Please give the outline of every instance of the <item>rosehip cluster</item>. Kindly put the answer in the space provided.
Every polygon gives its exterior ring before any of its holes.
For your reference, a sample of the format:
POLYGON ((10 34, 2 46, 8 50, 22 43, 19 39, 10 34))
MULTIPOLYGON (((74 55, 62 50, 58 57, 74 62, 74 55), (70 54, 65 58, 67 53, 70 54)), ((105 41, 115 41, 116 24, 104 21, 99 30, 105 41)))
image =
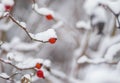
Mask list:
POLYGON ((38 69, 36 73, 37 77, 42 78, 46 78, 44 76, 44 72, 40 69, 42 66, 42 64, 38 63, 35 65, 35 69, 36 67, 38 69))

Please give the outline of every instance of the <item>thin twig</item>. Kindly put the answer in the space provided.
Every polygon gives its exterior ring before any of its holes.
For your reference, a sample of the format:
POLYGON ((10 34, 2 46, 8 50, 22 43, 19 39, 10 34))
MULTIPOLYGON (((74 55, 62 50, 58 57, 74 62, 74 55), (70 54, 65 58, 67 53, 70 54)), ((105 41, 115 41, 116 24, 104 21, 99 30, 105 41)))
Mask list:
POLYGON ((107 6, 107 8, 115 17, 119 25, 120 28, 120 26, 119 15, 120 14, 117 14, 111 9, 107 6))
POLYGON ((48 41, 39 40, 32 37, 31 36, 26 28, 27 27, 22 26, 14 17, 11 17, 13 16, 9 14, 9 18, 15 23, 22 29, 24 30, 31 40, 38 41, 38 42, 47 43, 48 41))
POLYGON ((120 13, 116 14, 111 8, 105 5, 101 4, 104 8, 109 10, 115 17, 119 25, 120 28, 120 24, 119 17, 120 13))
POLYGON ((12 79, 15 75, 20 74, 22 73, 15 73, 11 75, 12 76, 6 77, 0 76, 0 78, 7 80, 11 80, 11 77, 12 79))
MULTIPOLYGON (((33 1, 33 11, 39 15, 41 16, 45 16, 43 15, 37 11, 36 10, 34 6, 35 6, 36 2, 35 0, 31 0, 33 1)), ((54 18, 53 19, 54 22, 58 22, 58 20, 54 18)))
POLYGON ((120 23, 119 16, 116 16, 116 18, 120 29, 120 23))
POLYGON ((23 68, 21 68, 15 65, 10 62, 8 62, 0 58, 0 61, 6 64, 8 64, 19 70, 22 70, 20 71, 25 70, 34 69, 35 67, 23 68))
POLYGON ((0 13, 4 13, 0 18, 0 20, 4 18, 8 15, 9 12, 6 12, 0 11, 0 13), (5 15, 5 13, 6 13, 6 14, 5 15))
POLYGON ((7 80, 11 79, 10 78, 6 78, 2 76, 0 76, 0 78, 7 80))

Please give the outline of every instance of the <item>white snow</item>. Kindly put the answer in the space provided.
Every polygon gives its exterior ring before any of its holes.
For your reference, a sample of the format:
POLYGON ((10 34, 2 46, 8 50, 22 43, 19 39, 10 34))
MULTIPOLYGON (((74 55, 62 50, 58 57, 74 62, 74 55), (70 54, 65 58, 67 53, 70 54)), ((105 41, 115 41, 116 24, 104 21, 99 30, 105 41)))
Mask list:
POLYGON ((104 67, 94 66, 91 68, 91 67, 86 70, 87 72, 86 71, 87 74, 85 78, 86 82, 87 83, 111 83, 109 82, 114 83, 120 83, 119 75, 120 76, 118 73, 119 72, 114 71, 104 67))
POLYGON ((49 30, 39 33, 35 34, 35 35, 31 33, 29 33, 31 37, 38 40, 47 41, 51 38, 57 38, 57 37, 56 33, 54 29, 47 29, 49 30))
POLYGON ((82 48, 79 47, 79 48, 74 51, 74 56, 77 57, 81 55, 82 53, 82 48))
POLYGON ((4 15, 5 9, 4 5, 0 3, 0 17, 2 17, 4 15))
POLYGON ((0 12, 0 17, 2 17, 3 16, 3 12, 0 12))
POLYGON ((13 61, 17 62, 21 62, 25 60, 27 59, 24 59, 28 57, 24 56, 24 54, 19 52, 14 52, 16 51, 12 52, 8 52, 7 57, 7 59, 13 61))
POLYGON ((82 56, 82 57, 79 58, 81 59, 78 59, 77 63, 83 63, 88 62, 88 58, 86 56, 82 56))
POLYGON ((0 73, 0 77, 7 78, 11 77, 5 73, 0 73))
POLYGON ((2 44, 1 48, 7 51, 13 50, 24 51, 37 50, 38 48, 38 47, 42 44, 37 42, 33 43, 29 43, 23 42, 17 37, 14 37, 11 42, 8 43, 6 42, 2 44))
POLYGON ((5 5, 8 5, 13 6, 14 4, 14 0, 1 0, 1 3, 5 5))
POLYGON ((0 5, 0 12, 4 12, 5 10, 5 8, 3 4, 1 2, 0 5))
POLYGON ((100 45, 99 44, 99 49, 98 47, 99 51, 98 54, 100 54, 99 57, 104 56, 103 55, 107 49, 108 48, 117 43, 120 42, 120 35, 117 35, 113 37, 106 36, 105 39, 104 37, 100 45), (101 55, 102 56, 100 56, 100 55, 101 55))
POLYGON ((51 10, 47 8, 42 7, 44 8, 38 8, 38 5, 37 4, 33 4, 32 7, 36 12, 42 15, 47 15, 51 14, 54 18, 54 12, 51 10))
POLYGON ((62 28, 63 25, 64 27, 64 22, 63 21, 59 21, 51 27, 54 29, 62 28))
POLYGON ((14 54, 12 53, 8 53, 7 56, 8 59, 11 60, 14 58, 14 54))
POLYGON ((115 13, 118 14, 120 13, 120 0, 115 0, 117 1, 110 1, 105 4, 106 5, 115 13))
POLYGON ((87 58, 84 54, 84 56, 80 57, 77 62, 80 64, 87 63, 95 64, 102 63, 106 62, 107 61, 103 58, 99 58, 91 59, 87 58))
POLYGON ((22 42, 18 44, 13 47, 14 50, 24 51, 37 50, 41 44, 36 42, 34 43, 28 43, 22 42))
MULTIPOLYGON (((98 4, 102 4, 109 7, 113 12, 117 14, 120 13, 120 7, 119 3, 120 5, 120 0, 86 0, 84 5, 84 9, 85 9, 87 14, 90 15, 91 15, 94 10, 98 5, 98 4)), ((102 14, 101 12, 100 14, 102 14)))
POLYGON ((81 21, 80 21, 76 23, 76 27, 79 28, 83 28, 89 30, 91 27, 89 22, 81 21))
POLYGON ((51 73, 58 77, 62 78, 66 78, 65 72, 64 74, 63 72, 53 69, 52 68, 51 73))
POLYGON ((20 24, 24 29, 25 27, 26 29, 27 25, 25 22, 21 22, 17 20, 15 21, 20 24))
POLYGON ((96 24, 100 22, 107 22, 107 15, 105 9, 102 7, 96 7, 93 12, 93 16, 94 14, 95 16, 92 21, 93 24, 96 24))
POLYGON ((51 61, 49 60, 45 60, 43 63, 44 66, 49 67, 51 66, 51 61))
POLYGON ((110 47, 105 55, 105 59, 111 62, 112 62, 114 57, 117 53, 118 52, 120 51, 120 43, 113 45, 110 47))
POLYGON ((14 37, 10 43, 6 43, 6 41, 1 47, 1 48, 7 51, 10 51, 11 49, 11 48, 20 43, 20 39, 18 37, 14 37))
POLYGON ((24 22, 20 22, 20 26, 21 24, 25 29, 26 27, 26 23, 24 22))
POLYGON ((40 59, 27 58, 27 59, 22 62, 21 62, 15 65, 18 67, 23 69, 26 68, 30 68, 35 67, 36 63, 43 63, 44 60, 39 58, 40 59))
POLYGON ((9 60, 6 60, 5 58, 4 62, 7 63, 13 63, 9 60))
POLYGON ((92 15, 91 14, 94 10, 95 8, 98 4, 98 0, 86 0, 83 7, 84 7, 85 10, 88 15, 92 15))

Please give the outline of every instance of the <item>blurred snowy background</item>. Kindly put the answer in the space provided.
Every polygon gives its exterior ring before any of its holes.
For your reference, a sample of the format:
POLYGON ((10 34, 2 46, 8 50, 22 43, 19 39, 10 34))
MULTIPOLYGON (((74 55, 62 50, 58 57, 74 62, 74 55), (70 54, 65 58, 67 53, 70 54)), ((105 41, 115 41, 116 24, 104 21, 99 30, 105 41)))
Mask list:
MULTIPOLYGON (((30 40, 29 36, 27 35, 25 31, 13 22, 8 16, 2 15, 2 2, 9 2, 9 0, 0 0, 0 40, 3 41, 0 50, 0 58, 3 60, 0 60, 0 83, 120 83, 120 33, 119 35, 120 29, 120 23, 119 19, 120 9, 120 0, 36 0, 35 4, 32 0, 15 0, 13 8, 9 12, 13 17, 21 22, 24 22, 28 31, 35 34, 38 33, 43 32, 50 29, 54 29, 56 33, 55 38, 57 34, 57 40, 55 44, 45 43, 30 40), (39 78, 35 75, 33 75, 35 71, 30 69, 24 70, 24 68, 31 67, 37 62, 43 63, 42 71, 43 70, 46 79, 39 78), (49 9, 47 12, 53 15, 53 19, 51 20, 46 19, 44 12, 46 10, 39 12, 39 8, 45 8, 49 9), (21 81, 23 77, 29 78, 29 82, 25 82, 21 81), (17 73, 21 73, 11 77, 10 76, 17 72, 17 73), (22 69, 22 70, 15 68, 16 66, 22 69), (5 79, 9 77, 11 79, 5 79), (42 13, 43 15, 38 14, 42 13), (12 66, 11 64, 16 65, 12 66)), ((43 38, 44 40, 44 35, 43 38)))

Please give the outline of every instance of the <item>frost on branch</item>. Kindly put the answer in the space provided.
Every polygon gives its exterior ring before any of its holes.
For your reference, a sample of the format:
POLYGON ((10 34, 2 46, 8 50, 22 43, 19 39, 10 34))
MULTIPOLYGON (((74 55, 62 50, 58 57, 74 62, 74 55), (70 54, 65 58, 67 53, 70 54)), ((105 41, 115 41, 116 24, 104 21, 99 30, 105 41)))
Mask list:
POLYGON ((79 58, 77 62, 78 62, 78 64, 90 63, 91 64, 97 64, 106 62, 107 61, 103 58, 90 59, 85 56, 83 56, 79 58))
POLYGON ((35 0, 32 1, 34 2, 32 6, 33 9, 37 14, 45 16, 47 20, 54 20, 56 22, 61 20, 62 19, 63 19, 61 16, 52 10, 46 7, 43 7, 39 8, 37 2, 36 4, 35 0))
POLYGON ((34 68, 36 64, 36 63, 40 63, 43 64, 43 62, 44 60, 43 59, 33 59, 33 58, 29 58, 26 60, 23 61, 23 62, 20 62, 20 63, 16 64, 17 67, 19 67, 20 69, 29 69, 29 68, 34 68), (31 62, 31 63, 30 62, 31 62), (29 64, 30 63, 30 64, 29 64))
POLYGON ((9 42, 4 42, 1 47, 3 50, 8 51, 13 50, 20 51, 24 51, 37 50, 38 48, 41 44, 36 42, 32 43, 23 42, 22 39, 21 41, 19 37, 15 37, 9 42))
MULTIPOLYGON (((11 53, 8 53, 7 55, 7 59, 5 60, 0 59, 2 60, 2 61, 11 65, 11 64, 15 66, 16 68, 22 70, 31 68, 29 69, 34 68, 35 68, 36 63, 38 63, 43 64, 44 60, 39 58, 37 59, 36 57, 36 59, 31 57, 27 57, 27 55, 26 57, 22 54, 15 52, 11 53), (26 59, 27 58, 27 61, 26 59), (15 65, 15 63, 16 63, 16 64, 15 65), (29 65, 29 63, 30 63, 30 64, 29 65)), ((47 66, 48 65, 51 63, 47 62, 47 66)), ((45 66, 46 66, 46 65, 45 64, 45 66)))
POLYGON ((120 50, 119 46, 120 48, 120 44, 118 44, 120 43, 116 44, 110 47, 105 55, 105 59, 111 62, 118 62, 120 59, 118 54, 117 54, 120 50))
POLYGON ((27 27, 25 22, 20 22, 20 25, 24 27, 27 27))
POLYGON ((45 60, 43 63, 43 65, 49 68, 50 66, 51 68, 51 61, 49 60, 45 60))
POLYGON ((48 41, 50 38, 56 38, 57 40, 57 36, 56 33, 54 29, 47 29, 49 30, 39 33, 35 34, 29 33, 32 38, 38 40, 42 40, 44 42, 48 41))
POLYGON ((14 4, 14 0, 1 0, 1 3, 5 5, 8 5, 13 6, 14 4))
POLYGON ((101 4, 103 4, 107 6, 116 14, 120 14, 120 7, 119 3, 120 5, 120 0, 113 1, 115 2, 108 0, 110 1, 107 1, 101 4))
POLYGON ((5 9, 3 4, 1 2, 0 4, 0 11, 1 13, 6 11, 5 10, 5 9))
POLYGON ((79 58, 77 62, 79 63, 83 63, 88 62, 88 58, 86 56, 82 56, 81 58, 80 56, 80 60, 79 58))
MULTIPOLYGON (((77 1, 71 0, 30 0, 32 1, 26 0, 0 0, 0 30, 0 40, 4 42, 0 44, 1 48, 0 49, 0 78, 16 83, 26 83, 24 82, 33 83, 91 83, 120 83, 119 77, 120 61, 119 45, 120 39, 120 31, 116 27, 117 22, 119 26, 119 17, 120 5, 119 7, 120 0, 75 0, 77 1), (49 43, 54 44, 58 38, 59 37, 60 42, 54 45, 44 44, 45 43, 49 43), (2 75, 4 73, 9 76, 2 75), (43 19, 44 16, 47 20, 43 19), (42 30, 44 32, 38 32, 42 30), (23 30, 24 33, 20 32, 23 30), (42 5, 44 2, 44 6, 42 5)), ((0 80, 1 83, 5 83, 1 79, 0 80)))
POLYGON ((33 4, 32 7, 35 11, 41 15, 47 15, 52 14, 50 15, 54 16, 54 12, 51 10, 47 8, 39 8, 37 4, 33 4))
MULTIPOLYGON (((10 21, 11 22, 5 23, 5 21, 1 21, 3 22, 0 22, 1 23, 0 28, 0 30, 5 31, 7 31, 12 28, 12 27, 14 23, 10 21)), ((4 14, 5 14, 5 13, 4 12, 4 14)))
POLYGON ((39 33, 35 34, 35 35, 31 33, 29 33, 26 27, 26 23, 22 22, 20 22, 10 15, 9 14, 9 18, 15 23, 22 29, 23 29, 30 38, 32 40, 40 42, 45 43, 49 42, 53 44, 54 43, 56 42, 57 38, 57 37, 56 33, 54 29, 49 29, 46 31, 39 33), (52 42, 48 40, 52 38, 54 38, 54 42, 53 40, 52 42))
POLYGON ((4 5, 0 3, 0 19, 4 14, 5 10, 4 5))
POLYGON ((80 21, 76 23, 76 27, 79 28, 83 28, 87 30, 91 29, 91 27, 90 22, 80 21))
POLYGON ((15 58, 14 57, 15 56, 11 53, 9 53, 7 57, 9 58, 5 60, 6 59, 0 59, 1 62, 9 65, 16 69, 16 71, 19 71, 19 73, 12 73, 14 74, 8 77, 5 77, 6 75, 3 76, 3 74, 1 74, 1 78, 8 80, 10 80, 11 77, 11 80, 13 76, 20 74, 21 75, 23 70, 24 70, 28 71, 26 70, 31 71, 29 74, 27 72, 23 74, 26 74, 20 78, 22 78, 21 81, 27 81, 25 80, 29 79, 29 81, 32 81, 28 78, 31 78, 31 76, 38 76, 40 78, 46 78, 41 76, 45 75, 44 74, 44 71, 40 70, 42 69, 37 69, 36 66, 37 63, 42 64, 40 65, 44 67, 41 68, 45 70, 45 68, 47 72, 48 70, 46 69, 50 67, 50 61, 46 60, 44 61, 43 59, 37 58, 37 59, 30 57, 32 58, 28 57, 30 58, 26 57, 27 58, 26 60, 24 56, 22 61, 15 60, 16 59, 21 57, 17 56, 17 58, 15 58), (15 62, 13 62, 13 58, 14 58, 14 61, 17 61, 15 62))
MULTIPOLYGON (((108 82, 119 83, 120 81, 118 77, 119 77, 119 75, 117 71, 113 71, 110 69, 103 67, 104 68, 100 68, 96 70, 93 70, 97 68, 93 66, 90 67, 90 68, 85 71, 88 71, 86 76, 85 77, 86 81, 84 82, 89 83, 87 82, 94 83, 102 83, 106 82, 107 83, 108 82), (111 72, 111 73, 110 74, 110 72, 111 72)), ((97 67, 98 67, 98 66, 97 65, 97 67)))
POLYGON ((4 79, 8 79, 10 76, 5 73, 0 73, 0 77, 4 79))
POLYGON ((64 26, 64 22, 63 21, 59 21, 51 27, 54 29, 57 29, 64 26))

